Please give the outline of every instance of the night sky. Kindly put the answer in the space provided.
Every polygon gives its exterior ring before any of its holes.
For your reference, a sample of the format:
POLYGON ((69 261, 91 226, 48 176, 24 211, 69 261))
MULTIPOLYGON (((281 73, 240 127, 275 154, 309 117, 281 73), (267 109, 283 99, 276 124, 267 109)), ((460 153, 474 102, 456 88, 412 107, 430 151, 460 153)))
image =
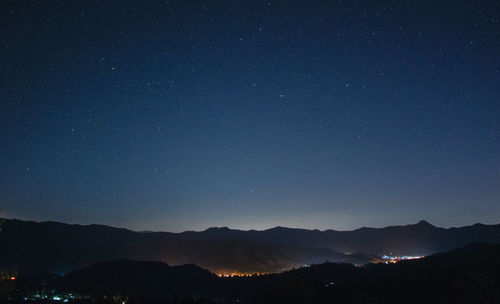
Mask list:
POLYGON ((443 227, 500 222, 500 1, 7 1, 0 3, 0 206, 5 217, 86 224, 97 223, 142 230, 184 231, 217 226, 245 229, 263 229, 278 226, 347 230, 359 227, 414 223, 422 219, 443 227))

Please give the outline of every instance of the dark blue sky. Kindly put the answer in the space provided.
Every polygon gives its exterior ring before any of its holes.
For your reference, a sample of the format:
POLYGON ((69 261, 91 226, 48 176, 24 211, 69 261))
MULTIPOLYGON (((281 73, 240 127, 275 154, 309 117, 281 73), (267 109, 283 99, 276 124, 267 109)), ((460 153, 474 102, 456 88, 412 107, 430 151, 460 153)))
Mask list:
POLYGON ((7 217, 80 223, 100 223, 136 229, 180 231, 218 226, 261 229, 278 225, 322 229, 340 229, 410 223, 425 219, 441 227, 500 222, 500 5, 499 1, 294 1, 15 1, 1 1, 0 40, 0 205, 7 217))

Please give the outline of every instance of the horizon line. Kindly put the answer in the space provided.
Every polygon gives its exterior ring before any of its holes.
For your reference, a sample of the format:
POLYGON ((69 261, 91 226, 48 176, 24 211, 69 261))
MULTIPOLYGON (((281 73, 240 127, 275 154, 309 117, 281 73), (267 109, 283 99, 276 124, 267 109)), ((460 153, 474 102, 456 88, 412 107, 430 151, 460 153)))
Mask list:
POLYGON ((421 225, 423 224, 440 229, 454 229, 473 226, 476 225, 481 225, 490 226, 499 225, 500 223, 494 224, 486 224, 477 222, 473 224, 461 226, 440 227, 433 224, 426 220, 420 220, 415 223, 405 224, 395 224, 382 227, 369 227, 363 226, 358 228, 347 230, 324 229, 324 230, 312 228, 307 228, 283 226, 279 225, 265 229, 245 229, 231 228, 227 226, 213 226, 200 230, 186 230, 178 232, 159 230, 135 230, 130 228, 110 225, 108 224, 92 223, 88 224, 74 223, 52 220, 37 220, 3 217, 4 219, 16 221, 37 223, 41 224, 46 223, 55 223, 73 226, 81 226, 85 227, 94 226, 100 226, 117 229, 122 229, 137 233, 168 233, 172 234, 193 233, 199 233, 211 230, 222 230, 224 229, 232 231, 249 232, 263 232, 275 229, 280 229, 301 230, 310 231, 327 232, 331 231, 338 232, 350 232, 365 229, 382 229, 394 227, 401 227, 421 225))

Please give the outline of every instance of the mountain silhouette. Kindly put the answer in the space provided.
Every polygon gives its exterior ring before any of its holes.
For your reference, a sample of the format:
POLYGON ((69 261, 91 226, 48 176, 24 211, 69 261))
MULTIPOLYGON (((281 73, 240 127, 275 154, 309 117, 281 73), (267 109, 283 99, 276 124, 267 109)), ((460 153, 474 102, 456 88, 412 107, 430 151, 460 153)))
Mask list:
POLYGON ((195 264, 214 273, 233 273, 278 272, 307 264, 317 264, 327 261, 360 264, 368 262, 378 256, 391 253, 395 255, 426 255, 451 250, 475 242, 500 243, 500 225, 485 225, 479 224, 458 228, 447 229, 436 227, 424 221, 411 225, 380 228, 362 228, 352 231, 312 230, 278 227, 262 231, 246 231, 224 228, 212 228, 199 232, 190 231, 181 233, 155 232, 135 232, 130 230, 99 225, 72 225, 54 222, 37 222, 14 220, 6 220, 0 235, 0 246, 5 249, 0 251, 0 269, 17 269, 21 275, 27 276, 46 273, 65 273, 97 263, 124 259, 166 262, 171 265, 195 264))
POLYGON ((207 289, 213 286, 213 280, 216 276, 210 272, 194 265, 171 266, 162 262, 133 261, 126 260, 95 264, 87 268, 75 271, 55 281, 50 287, 61 290, 70 290, 74 293, 93 294, 124 294, 131 296, 154 295, 158 297, 192 295, 200 292, 205 293, 207 289))
MULTIPOLYGON (((131 303, 185 303, 174 299, 190 297, 212 303, 389 303, 498 303, 500 299, 500 244, 474 243, 448 252, 436 254, 422 259, 402 261, 396 264, 369 264, 362 267, 340 263, 325 263, 265 276, 246 278, 220 278, 194 265, 174 266, 159 262, 131 261, 118 261, 98 264, 46 281, 45 285, 47 290, 56 290, 64 294, 71 293, 91 296, 89 303, 97 302, 105 296, 120 296, 127 299, 131 303), (154 302, 155 299, 166 299, 166 302, 154 302)), ((29 289, 23 288, 20 283, 21 290, 29 294, 29 289)))

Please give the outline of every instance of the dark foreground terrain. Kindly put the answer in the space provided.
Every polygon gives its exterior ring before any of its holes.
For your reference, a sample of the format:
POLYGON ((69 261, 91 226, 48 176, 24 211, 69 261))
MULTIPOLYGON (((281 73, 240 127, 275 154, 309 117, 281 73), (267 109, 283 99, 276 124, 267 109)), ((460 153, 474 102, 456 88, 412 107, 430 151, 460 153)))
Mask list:
POLYGON ((63 274, 99 263, 121 260, 161 261, 171 265, 195 264, 214 273, 241 273, 280 272, 310 264, 320 264, 326 261, 341 263, 363 264, 375 261, 376 257, 391 253, 395 255, 427 255, 452 250, 475 242, 500 243, 500 224, 494 225, 477 224, 458 228, 444 228, 436 227, 425 221, 410 225, 379 228, 361 228, 353 231, 311 230, 278 227, 262 231, 244 231, 225 228, 212 228, 199 232, 170 233, 166 232, 138 232, 106 226, 94 225, 83 226, 51 222, 40 223, 14 220, 6 220, 0 234, 0 248, 8 248, 8 250, 0 250, 0 269, 16 269, 25 276, 42 275, 46 273, 63 274))
POLYGON ((485 243, 475 243, 446 253, 433 255, 419 260, 402 261, 395 264, 369 264, 359 267, 351 264, 335 263, 326 263, 266 276, 222 278, 194 265, 188 265, 172 267, 160 262, 119 261, 99 264, 61 276, 47 276, 29 279, 7 280, 2 281, 2 301, 14 303, 279 303, 500 303, 500 245, 493 245, 485 243))

